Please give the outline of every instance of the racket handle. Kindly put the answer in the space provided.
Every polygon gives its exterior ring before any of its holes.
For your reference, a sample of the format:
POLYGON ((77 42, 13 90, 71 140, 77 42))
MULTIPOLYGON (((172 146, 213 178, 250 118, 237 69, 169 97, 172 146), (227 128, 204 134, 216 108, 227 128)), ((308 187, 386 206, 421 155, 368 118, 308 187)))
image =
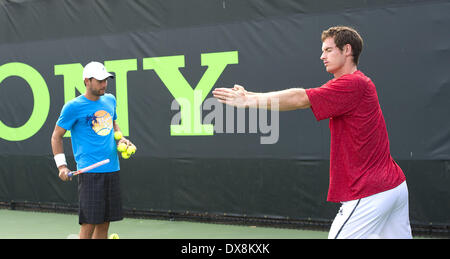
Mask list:
POLYGON ((72 172, 70 172, 66 175, 70 178, 73 177, 74 173, 72 172))

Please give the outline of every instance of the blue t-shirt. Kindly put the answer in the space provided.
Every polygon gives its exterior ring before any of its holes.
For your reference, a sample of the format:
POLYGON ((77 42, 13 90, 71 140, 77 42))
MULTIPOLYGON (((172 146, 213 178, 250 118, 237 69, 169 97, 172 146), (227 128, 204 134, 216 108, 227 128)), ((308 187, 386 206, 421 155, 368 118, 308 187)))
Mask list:
POLYGON ((117 120, 116 109, 116 100, 114 96, 110 94, 105 94, 96 101, 89 100, 83 94, 66 103, 63 107, 59 118, 56 124, 65 129, 71 131, 72 148, 78 170, 103 160, 110 159, 110 162, 89 171, 92 173, 112 172, 120 170, 118 155, 114 138, 113 121, 117 120))

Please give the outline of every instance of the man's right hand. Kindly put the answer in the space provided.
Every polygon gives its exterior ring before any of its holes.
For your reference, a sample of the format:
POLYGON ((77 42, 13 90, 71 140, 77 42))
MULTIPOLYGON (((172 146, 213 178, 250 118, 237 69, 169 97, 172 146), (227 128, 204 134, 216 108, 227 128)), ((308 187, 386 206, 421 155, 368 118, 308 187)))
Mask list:
POLYGON ((68 176, 68 173, 71 172, 67 167, 68 166, 63 165, 58 168, 59 170, 59 178, 63 181, 73 180, 72 179, 72 178, 68 176))
POLYGON ((248 93, 243 87, 239 85, 236 85, 232 88, 217 88, 213 90, 213 96, 221 103, 222 103, 240 108, 246 108, 248 105, 248 93))

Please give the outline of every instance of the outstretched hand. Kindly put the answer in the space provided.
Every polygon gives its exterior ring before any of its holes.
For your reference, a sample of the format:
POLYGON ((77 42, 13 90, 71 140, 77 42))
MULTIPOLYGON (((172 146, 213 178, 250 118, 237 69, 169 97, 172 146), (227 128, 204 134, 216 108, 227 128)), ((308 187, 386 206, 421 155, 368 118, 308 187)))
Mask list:
POLYGON ((241 108, 247 107, 248 97, 248 93, 245 89, 245 88, 239 85, 234 85, 234 87, 232 88, 217 88, 213 90, 213 96, 220 102, 228 105, 235 106, 241 108))

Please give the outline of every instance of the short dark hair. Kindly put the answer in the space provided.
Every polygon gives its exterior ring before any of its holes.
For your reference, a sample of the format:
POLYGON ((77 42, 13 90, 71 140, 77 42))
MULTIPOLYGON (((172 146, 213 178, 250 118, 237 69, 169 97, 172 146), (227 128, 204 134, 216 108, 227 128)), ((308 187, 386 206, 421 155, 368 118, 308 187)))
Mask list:
POLYGON ((346 44, 350 44, 352 48, 352 52, 353 60, 356 66, 358 63, 360 54, 362 50, 363 44, 363 39, 356 30, 350 27, 346 26, 334 26, 322 32, 322 37, 321 35, 322 42, 329 37, 334 38, 335 43, 337 47, 341 50, 343 50, 343 48, 346 44))

